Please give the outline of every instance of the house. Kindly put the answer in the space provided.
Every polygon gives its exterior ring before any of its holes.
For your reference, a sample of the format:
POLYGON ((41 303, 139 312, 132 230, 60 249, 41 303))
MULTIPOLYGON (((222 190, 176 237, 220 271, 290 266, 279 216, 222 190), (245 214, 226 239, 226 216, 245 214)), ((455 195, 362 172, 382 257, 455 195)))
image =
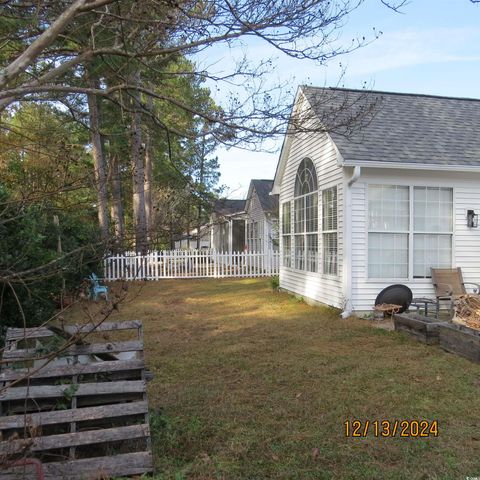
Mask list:
POLYGON ((247 250, 253 252, 265 252, 271 250, 277 251, 279 247, 278 236, 278 195, 270 195, 273 185, 273 180, 267 180, 253 179, 250 183, 245 206, 246 224, 246 230, 245 234, 247 250))
POLYGON ((192 229, 190 231, 178 236, 175 240, 175 250, 194 250, 198 249, 198 245, 202 249, 207 249, 211 248, 211 229, 210 225, 204 225, 200 227, 200 246, 198 243, 197 228, 192 229))
POLYGON ((410 286, 415 297, 434 297, 430 274, 430 267, 462 267, 465 281, 480 281, 480 234, 475 217, 480 205, 480 100, 357 90, 299 87, 292 114, 296 115, 282 148, 272 191, 279 196, 281 222, 281 255, 280 286, 306 298, 344 309, 343 317, 351 313, 371 311, 378 293, 388 285, 399 283, 410 286), (349 119, 360 119, 362 129, 349 129, 349 119), (334 116, 338 131, 328 126, 325 119, 334 116), (363 108, 365 120, 358 113, 363 108))
POLYGON ((211 224, 211 247, 220 252, 243 251, 245 246, 245 200, 225 199, 220 199, 215 202, 210 222, 211 224))

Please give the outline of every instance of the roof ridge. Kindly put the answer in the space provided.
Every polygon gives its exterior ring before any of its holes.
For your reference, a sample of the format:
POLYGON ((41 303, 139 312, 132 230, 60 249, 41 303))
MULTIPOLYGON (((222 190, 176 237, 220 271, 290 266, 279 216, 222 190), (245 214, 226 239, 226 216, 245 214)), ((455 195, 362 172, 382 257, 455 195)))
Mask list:
POLYGON ((301 85, 301 89, 321 90, 325 90, 342 91, 349 92, 370 93, 392 95, 402 96, 421 97, 436 98, 459 101, 457 100, 480 102, 480 98, 462 97, 447 96, 431 94, 412 93, 406 92, 397 92, 376 90, 360 89, 349 88, 333 87, 318 87, 305 85, 301 85))

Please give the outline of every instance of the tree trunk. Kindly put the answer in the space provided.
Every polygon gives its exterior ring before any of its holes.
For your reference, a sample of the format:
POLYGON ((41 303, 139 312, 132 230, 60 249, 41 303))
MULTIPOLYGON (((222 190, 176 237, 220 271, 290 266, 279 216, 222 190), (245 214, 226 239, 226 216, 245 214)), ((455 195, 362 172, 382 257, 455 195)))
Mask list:
MULTIPOLYGON (((149 242, 151 242, 154 225, 153 196, 152 197, 153 181, 153 147, 150 133, 147 128, 145 139, 146 148, 145 153, 145 205, 147 228, 147 234, 149 242)), ((148 96, 147 101, 147 108, 151 111, 153 108, 153 102, 152 97, 148 96)))
MULTIPOLYGON (((90 130, 92 146, 92 153, 94 164, 95 181, 97 193, 98 211, 98 217, 102 240, 106 245, 109 240, 108 200, 106 166, 100 129, 99 110, 97 97, 93 94, 88 94, 89 117, 90 123, 90 130)), ((89 86, 92 88, 98 88, 98 81, 93 79, 88 79, 89 86)))
POLYGON ((141 124, 141 115, 139 111, 139 94, 135 92, 132 104, 131 143, 132 186, 132 198, 135 235, 135 245, 137 251, 144 253, 148 250, 147 229, 147 225, 145 205, 145 181, 142 139, 141 124))
POLYGON ((111 210, 111 217, 114 228, 116 249, 119 250, 123 247, 125 231, 123 201, 121 187, 120 166, 117 155, 111 155, 110 166, 110 179, 112 199, 111 210))
MULTIPOLYGON (((201 236, 200 230, 201 226, 202 218, 202 200, 200 197, 197 207, 197 250, 200 250, 201 236)), ((202 155, 200 161, 200 173, 199 177, 200 189, 203 193, 204 177, 205 174, 204 169, 205 160, 204 153, 202 150, 202 155)))

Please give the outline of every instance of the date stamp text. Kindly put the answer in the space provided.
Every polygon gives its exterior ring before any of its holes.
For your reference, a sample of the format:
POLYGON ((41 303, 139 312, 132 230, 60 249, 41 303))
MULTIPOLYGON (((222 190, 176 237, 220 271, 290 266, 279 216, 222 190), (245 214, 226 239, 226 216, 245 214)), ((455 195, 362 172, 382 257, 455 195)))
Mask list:
POLYGON ((364 438, 368 436, 381 437, 439 437, 438 421, 436 420, 370 420, 360 420, 354 419, 352 420, 346 420, 343 425, 345 437, 364 438))

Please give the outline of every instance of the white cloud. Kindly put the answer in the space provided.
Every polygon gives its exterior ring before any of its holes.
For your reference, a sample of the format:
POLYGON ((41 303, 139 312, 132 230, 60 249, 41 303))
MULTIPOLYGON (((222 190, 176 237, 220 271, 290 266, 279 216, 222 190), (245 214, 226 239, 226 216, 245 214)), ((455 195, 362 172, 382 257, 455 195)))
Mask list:
POLYGON ((347 72, 349 76, 369 75, 383 71, 436 63, 471 62, 480 60, 480 56, 476 55, 474 51, 468 52, 480 44, 480 30, 469 28, 436 28, 423 30, 404 30, 387 33, 371 44, 349 55, 346 59, 347 72))

